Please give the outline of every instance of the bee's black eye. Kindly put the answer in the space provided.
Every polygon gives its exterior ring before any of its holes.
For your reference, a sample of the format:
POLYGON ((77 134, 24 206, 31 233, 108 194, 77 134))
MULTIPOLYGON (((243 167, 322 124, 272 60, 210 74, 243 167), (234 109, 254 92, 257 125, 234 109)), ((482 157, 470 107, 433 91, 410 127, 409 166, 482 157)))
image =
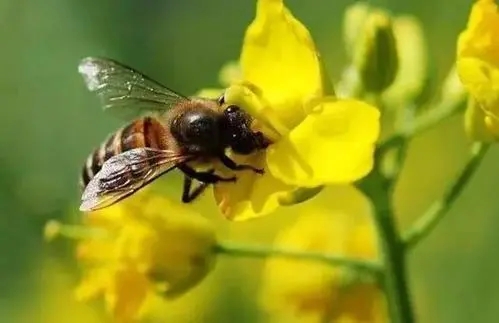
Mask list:
POLYGON ((240 111, 240 108, 238 106, 232 105, 230 106, 225 109, 225 113, 230 114, 240 111))

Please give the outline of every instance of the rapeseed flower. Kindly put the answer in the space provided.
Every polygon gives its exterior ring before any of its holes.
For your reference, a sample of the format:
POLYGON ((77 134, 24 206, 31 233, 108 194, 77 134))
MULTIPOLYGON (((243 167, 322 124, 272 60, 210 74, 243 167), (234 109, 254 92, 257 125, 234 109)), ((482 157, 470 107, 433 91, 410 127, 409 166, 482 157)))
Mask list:
MULTIPOLYGON (((108 208, 85 215, 85 226, 77 229, 81 233, 87 231, 77 248, 77 257, 84 271, 84 277, 76 292, 77 299, 85 301, 102 295, 109 310, 117 322, 128 322, 140 317, 146 307, 147 301, 158 294, 166 298, 174 298, 184 293, 201 281, 210 270, 215 259, 213 250, 216 243, 215 232, 209 221, 180 205, 170 201, 145 189, 132 197, 108 208)), ((61 229, 71 235, 71 228, 61 229)), ((54 231, 53 224, 49 231, 54 231)))
MULTIPOLYGON (((261 296, 261 304, 274 322, 284 321, 315 322, 387 322, 384 294, 375 282, 361 281, 351 281, 349 269, 315 262, 276 257, 268 260, 264 268, 261 296)), ((369 260, 377 260, 379 256, 375 230, 372 224, 368 202, 357 192, 345 191, 337 193, 349 206, 342 208, 331 207, 331 203, 322 195, 318 199, 324 198, 321 205, 314 200, 296 222, 277 236, 274 244, 277 249, 298 250, 346 256, 369 260)), ((330 194, 326 190, 323 194, 330 194)))
POLYGON ((348 184, 365 176, 372 169, 374 146, 379 134, 379 113, 376 108, 366 103, 352 99, 341 100, 326 92, 324 71, 311 36, 305 26, 293 16, 282 0, 258 0, 257 4, 256 17, 246 30, 240 59, 241 81, 232 84, 225 92, 225 101, 229 104, 237 104, 249 112, 255 119, 255 129, 260 129, 272 143, 265 151, 247 157, 233 156, 238 162, 252 164, 265 170, 264 176, 248 172, 237 172, 237 183, 222 183, 214 186, 215 198, 223 214, 229 219, 242 220, 267 214, 279 206, 282 197, 300 187, 310 188, 330 184, 348 184))
MULTIPOLYGON (((457 59, 456 66, 461 80, 474 102, 469 109, 476 109, 467 113, 468 118, 478 118, 482 119, 467 122, 476 126, 481 124, 489 135, 496 139, 499 135, 499 33, 499 14, 497 5, 494 0, 477 0, 473 6, 468 21, 466 29, 460 34, 457 45, 457 59), (484 113, 475 110, 480 108, 484 113)), ((477 140, 488 139, 483 134, 478 136, 477 140)), ((481 133, 476 130, 472 133, 481 133)))

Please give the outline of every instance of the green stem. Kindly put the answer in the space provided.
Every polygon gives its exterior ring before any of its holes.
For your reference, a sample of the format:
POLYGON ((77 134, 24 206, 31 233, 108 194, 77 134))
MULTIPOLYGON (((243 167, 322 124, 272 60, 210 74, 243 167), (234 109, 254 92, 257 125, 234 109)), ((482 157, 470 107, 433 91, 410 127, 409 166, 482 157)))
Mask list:
POLYGON ((406 248, 412 248, 421 240, 433 231, 436 226, 444 217, 473 175, 488 151, 489 144, 476 143, 472 146, 471 155, 467 163, 450 187, 439 200, 433 202, 424 214, 404 233, 403 238, 406 248))
POLYGON ((391 189, 392 182, 384 177, 376 168, 372 173, 359 184, 359 188, 372 200, 374 208, 374 221, 378 232, 379 242, 384 268, 383 285, 387 299, 389 312, 392 323, 411 323, 415 322, 412 309, 412 304, 407 282, 406 273, 406 262, 404 249, 397 230, 393 210, 390 203, 391 189))
POLYGON ((303 260, 322 262, 330 265, 347 267, 354 270, 365 272, 378 276, 382 270, 381 265, 376 262, 372 261, 341 256, 342 255, 332 255, 316 252, 297 250, 270 248, 265 246, 245 245, 240 245, 224 242, 226 243, 218 243, 215 247, 215 252, 222 254, 239 257, 265 258, 274 257, 280 257, 303 260))

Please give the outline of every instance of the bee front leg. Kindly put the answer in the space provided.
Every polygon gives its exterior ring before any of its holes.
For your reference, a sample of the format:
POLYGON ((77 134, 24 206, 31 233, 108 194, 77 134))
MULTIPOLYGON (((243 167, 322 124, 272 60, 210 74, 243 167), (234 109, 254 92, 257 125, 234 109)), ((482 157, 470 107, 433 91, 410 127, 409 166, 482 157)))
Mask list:
POLYGON ((223 154, 219 156, 220 161, 224 164, 223 165, 232 170, 251 170, 256 173, 261 174, 265 173, 263 169, 261 169, 257 168, 250 165, 242 164, 238 164, 233 160, 231 158, 224 154, 223 154))
POLYGON ((189 166, 185 164, 178 165, 178 169, 182 171, 186 175, 192 179, 195 179, 201 182, 208 184, 213 184, 219 182, 234 182, 238 179, 235 176, 226 178, 227 177, 222 177, 214 173, 214 170, 206 171, 198 171, 189 166))
POLYGON ((182 196, 182 202, 185 203, 189 203, 196 199, 199 195, 201 195, 208 186, 210 184, 202 182, 195 188, 191 192, 192 182, 192 178, 186 175, 184 175, 184 182, 182 196))

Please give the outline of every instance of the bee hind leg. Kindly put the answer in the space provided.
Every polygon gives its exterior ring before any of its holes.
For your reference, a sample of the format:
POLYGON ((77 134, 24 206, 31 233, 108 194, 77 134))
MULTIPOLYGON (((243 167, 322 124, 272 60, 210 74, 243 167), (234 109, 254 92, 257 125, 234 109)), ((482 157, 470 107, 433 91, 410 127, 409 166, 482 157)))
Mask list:
POLYGON ((265 170, 257 168, 250 165, 242 164, 238 164, 233 160, 231 158, 224 154, 223 154, 219 156, 220 161, 228 168, 232 170, 250 170, 258 174, 263 174, 265 170))
POLYGON ((196 199, 197 197, 201 195, 208 186, 210 184, 202 182, 196 187, 192 190, 191 191, 192 185, 192 178, 186 175, 184 175, 184 182, 182 196, 182 202, 185 203, 189 203, 196 199))

